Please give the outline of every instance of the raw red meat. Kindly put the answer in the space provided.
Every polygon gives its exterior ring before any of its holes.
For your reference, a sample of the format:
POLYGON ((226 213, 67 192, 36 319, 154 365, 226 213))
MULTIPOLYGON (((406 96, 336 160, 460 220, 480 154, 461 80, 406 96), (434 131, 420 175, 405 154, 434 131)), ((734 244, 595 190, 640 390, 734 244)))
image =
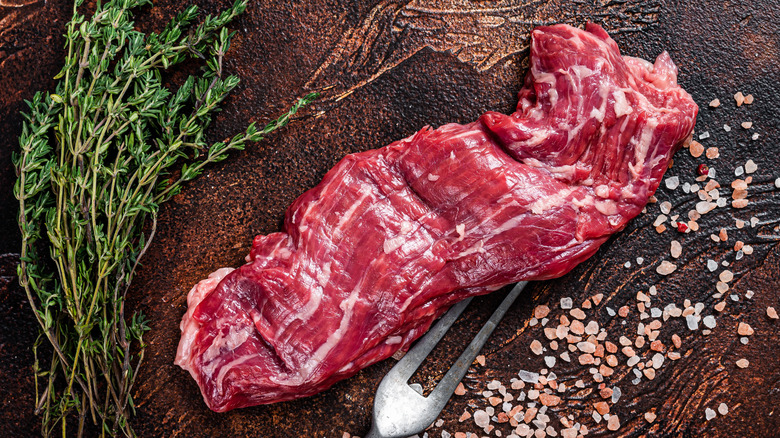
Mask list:
POLYGON ((672 155, 691 134, 698 109, 688 94, 676 84, 677 70, 666 52, 653 63, 620 55, 617 44, 598 25, 588 25, 586 31, 563 25, 534 29, 529 70, 515 114, 489 113, 469 125, 448 124, 437 129, 425 128, 410 137, 380 149, 347 156, 317 186, 297 199, 287 212, 284 231, 256 237, 247 264, 235 270, 222 268, 194 287, 189 296, 176 363, 194 376, 210 409, 219 411, 298 398, 317 393, 363 368, 410 346, 448 306, 466 297, 490 292, 517 280, 538 280, 559 277, 593 254, 601 244, 639 213, 657 187, 672 155))

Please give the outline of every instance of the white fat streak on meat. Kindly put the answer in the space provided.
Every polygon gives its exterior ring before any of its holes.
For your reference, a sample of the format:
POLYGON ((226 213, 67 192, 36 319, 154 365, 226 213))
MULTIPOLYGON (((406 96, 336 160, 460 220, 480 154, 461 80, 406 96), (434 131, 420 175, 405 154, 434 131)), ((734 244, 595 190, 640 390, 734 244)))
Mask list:
POLYGON ((457 241, 461 241, 464 239, 465 235, 465 224, 457 224, 455 228, 455 232, 457 233, 459 237, 458 237, 457 241))
POLYGON ((325 287, 329 280, 331 273, 331 261, 326 262, 322 265, 322 269, 318 272, 317 276, 317 280, 321 287, 325 287))
POLYGON ((224 359, 227 357, 226 353, 230 353, 240 346, 244 344, 255 331, 254 326, 243 321, 237 321, 234 319, 227 320, 219 319, 216 324, 220 331, 206 350, 201 356, 202 368, 204 375, 211 377, 216 369, 228 365, 224 363, 224 359), (223 327, 229 327, 228 333, 224 335, 221 331, 223 327))
POLYGON ((598 211, 604 215, 609 216, 613 215, 618 213, 618 207, 616 202, 612 200, 608 199, 600 199, 595 201, 595 207, 598 211))
POLYGON ((623 116, 634 112, 628 101, 625 92, 621 89, 617 89, 612 94, 615 102, 614 107, 617 119, 623 116))
POLYGON ((200 327, 199 322, 192 317, 198 305, 207 296, 214 290, 224 277, 234 270, 233 268, 220 268, 209 275, 207 279, 202 280, 195 285, 188 294, 187 301, 188 309, 182 319, 180 326, 182 334, 174 363, 188 370, 192 373, 193 371, 189 364, 191 359, 192 347, 200 327))
POLYGON ((649 145, 657 128, 658 120, 654 118, 648 118, 644 127, 643 128, 642 133, 638 140, 634 137, 631 142, 634 148, 635 160, 637 167, 631 167, 639 173, 635 175, 638 179, 641 175, 641 168, 645 166, 645 161, 647 157, 649 145))
POLYGON ((324 344, 322 344, 298 371, 300 378, 304 380, 315 371, 327 356, 339 342, 346 332, 349 327, 355 305, 364 287, 365 275, 350 293, 348 297, 339 304, 339 308, 343 311, 342 318, 337 329, 332 333, 328 337, 324 344))
POLYGON ((334 236, 338 232, 341 236, 342 231, 345 227, 345 225, 351 221, 354 215, 357 210, 367 199, 371 198, 372 203, 374 199, 370 191, 366 191, 343 213, 337 225, 333 230, 334 236))
POLYGON ((479 239, 475 244, 458 254, 456 258, 463 258, 471 255, 477 253, 485 253, 484 245, 485 241, 484 239, 479 239))
POLYGON ((596 195, 597 196, 601 198, 608 198, 610 193, 610 190, 608 186, 604 185, 600 185, 595 187, 594 191, 596 195))
POLYGON ((216 377, 216 385, 218 393, 223 394, 223 383, 226 376, 232 369, 240 365, 256 358, 256 355, 246 354, 248 355, 239 356, 233 360, 229 362, 222 365, 219 370, 216 377))
MULTIPOLYGON (((423 291, 428 289, 432 284, 438 280, 435 275, 431 275, 426 278, 423 282, 419 284, 418 291, 423 291)), ((398 311, 400 313, 404 313, 411 304, 417 296, 417 293, 411 293, 407 298, 401 305, 398 311)), ((433 242, 420 256, 421 259, 433 259, 434 257, 433 250, 432 252, 433 242)))
POLYGON ((394 237, 390 238, 386 238, 383 245, 383 251, 385 254, 389 254, 397 249, 403 245, 409 239, 408 235, 414 228, 414 224, 408 221, 403 221, 400 228, 399 233, 394 237))
POLYGON ((427 177, 428 180, 433 182, 437 181, 440 177, 437 175, 431 174, 429 173, 427 177))
MULTIPOLYGON (((298 371, 298 377, 305 381, 311 373, 317 369, 330 352, 339 342, 349 327, 349 323, 352 317, 354 307, 362 291, 365 287, 364 283, 367 277, 363 276, 347 298, 340 303, 339 307, 343 312, 342 318, 337 329, 329 335, 325 343, 318 348, 298 371)), ((403 233, 396 237, 407 239, 406 234, 414 229, 414 224, 410 222, 404 222, 400 229, 403 233)), ((377 208, 377 203, 373 203, 369 209, 377 208)), ((375 264, 379 258, 371 262, 371 265, 375 264)), ((371 272, 371 267, 369 266, 366 272, 371 272)), ((388 245, 386 240, 385 245, 388 245)))
MULTIPOLYGON (((576 164, 569 165, 553 166, 542 162, 534 158, 525 158, 522 164, 532 167, 546 170, 553 178, 561 180, 569 180, 573 178, 577 168, 576 164)), ((585 167, 589 170, 589 166, 585 167)))
POLYGON ((534 214, 543 214, 549 210, 556 209, 568 203, 569 195, 577 189, 568 186, 563 189, 558 191, 551 195, 546 195, 541 197, 535 201, 529 206, 529 210, 534 214))
POLYGON ((404 337, 398 336, 389 336, 385 341, 386 344, 390 345, 399 344, 402 342, 403 338, 404 337))

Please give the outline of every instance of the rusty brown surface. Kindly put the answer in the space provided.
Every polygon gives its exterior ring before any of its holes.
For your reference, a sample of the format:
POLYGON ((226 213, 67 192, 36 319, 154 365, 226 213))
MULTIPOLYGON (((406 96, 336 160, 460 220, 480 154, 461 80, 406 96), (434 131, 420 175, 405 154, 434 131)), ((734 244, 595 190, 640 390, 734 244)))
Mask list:
MULTIPOLYGON (((539 371, 545 363, 528 349, 532 339, 545 340, 541 326, 529 326, 535 304, 549 304, 552 318, 561 316, 560 297, 572 297, 576 306, 595 293, 604 293, 603 303, 587 311, 614 343, 622 334, 634 339, 639 318, 635 293, 657 284, 653 305, 704 303, 705 313, 718 316, 712 335, 688 330, 681 318, 664 322, 659 339, 669 346, 672 333, 682 336, 681 360, 666 362, 654 379, 635 384, 624 357, 605 383, 622 388, 623 396, 610 410, 621 418, 621 430, 612 433, 591 417, 594 401, 601 401, 587 367, 558 361, 553 369, 561 382, 587 381, 586 389, 567 392, 562 403, 548 412, 558 430, 557 416, 567 416, 587 426, 591 436, 656 436, 773 437, 780 428, 780 324, 766 317, 766 306, 780 307, 780 192, 772 183, 780 174, 780 68, 778 64, 780 8, 774 1, 656 3, 642 0, 581 2, 547 1, 435 1, 427 2, 254 2, 233 27, 239 31, 225 69, 242 77, 240 88, 229 98, 210 135, 215 141, 240 130, 248 121, 271 118, 304 92, 333 85, 322 99, 284 131, 210 169, 162 209, 156 237, 129 297, 133 308, 143 310, 151 321, 146 358, 135 393, 138 411, 134 425, 140 436, 256 436, 270 437, 363 435, 369 428, 372 392, 393 361, 382 362, 318 395, 301 400, 216 414, 205 408, 193 379, 172 364, 188 289, 218 267, 240 265, 254 235, 278 231, 285 207, 314 184, 345 154, 379 147, 428 125, 470 121, 486 110, 511 111, 522 76, 529 30, 535 25, 564 21, 580 25, 589 19, 604 24, 627 54, 651 59, 667 49, 680 68, 680 81, 702 107, 696 132, 707 130, 714 135, 704 143, 720 146, 720 158, 711 162, 724 186, 733 179, 734 168, 752 158, 758 165, 750 191, 751 204, 743 210, 720 209, 701 220, 702 231, 689 235, 657 234, 653 228, 657 204, 608 242, 596 256, 562 279, 535 284, 516 303, 485 348, 486 366, 473 365, 465 381, 469 393, 454 397, 441 416, 443 424, 428 431, 430 437, 461 431, 483 434, 472 421, 458 422, 461 413, 488 406, 481 393, 494 378, 507 385, 520 369, 539 371), (736 277, 726 298, 713 299, 716 277, 705 268, 707 259, 728 260, 736 277), (673 275, 661 277, 654 270, 675 237, 683 241, 684 252, 673 275), (754 246, 756 252, 738 261, 731 247, 738 238, 754 246), (740 90, 757 96, 753 105, 736 108, 731 95, 740 90), (756 329, 746 345, 741 343, 735 329, 740 320, 756 329), (715 409, 722 402, 729 406, 729 413, 706 422, 705 408, 715 409), (714 243, 709 235, 724 226, 730 231, 729 243, 714 243), (755 228, 735 229, 734 218, 759 218, 755 228), (628 318, 610 317, 605 308, 631 307, 628 318), (706 104, 718 96, 724 105, 712 110, 706 104), (642 416, 650 410, 658 416, 651 425, 642 416), (755 124, 749 132, 737 126, 748 119, 755 124), (734 365, 741 357, 751 362, 745 370, 734 365), (721 314, 712 307, 723 299, 728 303, 721 314), (724 133, 723 123, 735 128, 724 133)), ((15 228, 10 157, 20 130, 22 102, 40 88, 50 87, 63 55, 61 35, 69 15, 69 2, 11 0, 0 3, 0 227, 0 310, 0 436, 37 436, 39 419, 34 416, 30 346, 37 332, 14 276, 19 237, 15 228)), ((480 299, 417 377, 428 387, 449 364, 446 357, 470 338, 500 294, 480 299)), ((138 14, 141 28, 157 28, 182 6, 178 2, 163 0, 138 14)), ((684 214, 699 200, 693 195, 660 190, 658 195, 684 214)), ((671 172, 688 179, 700 161, 681 151, 671 172)), ((210 13, 226 7, 227 1, 199 2, 210 13)), ((496 427, 506 436, 511 429, 506 424, 496 427)))

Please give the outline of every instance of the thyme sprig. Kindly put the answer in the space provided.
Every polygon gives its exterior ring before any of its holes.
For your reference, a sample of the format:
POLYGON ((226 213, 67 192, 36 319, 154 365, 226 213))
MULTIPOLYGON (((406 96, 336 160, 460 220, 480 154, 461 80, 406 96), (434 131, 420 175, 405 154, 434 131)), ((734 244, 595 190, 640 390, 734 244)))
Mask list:
POLYGON ((42 415, 42 429, 44 436, 83 434, 88 420, 99 427, 102 435, 135 435, 129 421, 134 411, 131 390, 144 354, 143 333, 149 329, 143 314, 125 315, 125 296, 139 262, 154 235, 159 205, 179 193, 184 183, 198 176, 207 165, 224 160, 231 151, 241 150, 250 142, 256 142, 288 122, 291 116, 317 96, 309 95, 296 102, 284 115, 259 129, 254 123, 227 141, 207 144, 204 135, 222 101, 239 83, 238 77, 224 74, 222 61, 233 35, 225 26, 246 9, 246 0, 239 0, 228 9, 193 26, 199 12, 194 5, 185 9, 160 32, 147 35, 135 30, 131 10, 151 3, 147 0, 112 0, 98 4, 90 18, 78 14, 82 0, 76 0, 65 35, 67 56, 54 93, 38 92, 30 102, 20 138, 20 151, 13 157, 18 177, 14 190, 20 209, 18 221, 23 239, 18 276, 42 331, 35 345, 36 412, 42 415), (164 85, 161 71, 190 58, 206 60, 200 77, 190 76, 173 92, 164 85), (45 342, 51 346, 52 356, 44 361, 38 348, 45 342))

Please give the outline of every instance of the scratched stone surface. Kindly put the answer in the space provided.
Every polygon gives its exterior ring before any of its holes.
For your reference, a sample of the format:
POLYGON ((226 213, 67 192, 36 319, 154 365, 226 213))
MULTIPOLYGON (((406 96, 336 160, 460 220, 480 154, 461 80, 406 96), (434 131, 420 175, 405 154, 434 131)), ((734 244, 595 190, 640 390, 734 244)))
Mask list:
MULTIPOLYGON (((780 191, 773 182, 780 176, 780 66, 780 5, 775 1, 667 1, 457 0, 353 2, 254 1, 232 27, 238 32, 225 68, 243 78, 238 90, 228 98, 209 136, 216 142, 242 129, 248 122, 268 120, 309 90, 325 90, 323 97, 283 131, 211 168, 162 209, 155 240, 128 296, 131 309, 144 311, 151 321, 146 357, 134 394, 138 411, 133 425, 140 436, 204 436, 323 437, 362 436, 369 430, 373 391, 394 360, 384 361, 318 395, 301 400, 216 414, 206 409, 194 381, 173 363, 188 289, 218 267, 239 265, 255 236, 279 230, 285 208, 300 194, 317 184, 327 170, 348 153, 380 147, 429 125, 471 121, 487 110, 512 111, 525 69, 529 31, 536 25, 565 22, 580 26, 588 20, 603 24, 627 54, 651 59, 667 49, 680 68, 680 81, 702 108, 695 134, 711 133, 702 143, 720 148, 718 159, 694 158, 683 149, 668 174, 693 184, 697 165, 704 162, 716 169, 722 195, 730 198, 735 169, 751 159, 759 166, 748 191, 750 203, 745 209, 719 208, 699 219, 700 231, 683 235, 671 230, 658 234, 654 225, 661 204, 653 204, 589 260, 561 279, 532 284, 513 306, 484 349, 485 364, 474 363, 464 381, 467 393, 453 397, 428 435, 463 432, 487 436, 472 420, 458 421, 462 414, 491 406, 483 393, 494 379, 508 386, 519 370, 555 372, 557 383, 568 386, 560 403, 547 409, 551 425, 560 432, 562 421, 586 425, 590 436, 717 437, 774 437, 780 427, 780 321, 767 318, 767 305, 780 309, 780 191), (603 377, 605 387, 620 387, 622 396, 608 407, 620 420, 620 429, 612 431, 593 417, 594 403, 603 400, 589 365, 580 365, 577 352, 570 352, 570 364, 559 356, 569 348, 563 339, 554 351, 543 329, 557 326, 562 315, 575 319, 559 302, 567 296, 607 333, 607 340, 618 344, 622 335, 635 342, 638 324, 661 320, 658 337, 665 353, 679 352, 680 360, 667 359, 650 380, 644 373, 638 382, 633 369, 645 368, 653 355, 648 345, 636 348, 643 360, 632 368, 620 351, 613 375, 603 377), (649 295, 651 307, 703 303, 700 316, 715 315, 717 324, 708 335, 688 329, 684 318, 642 318, 637 299, 639 291, 649 295), (708 259, 728 263, 735 276, 723 297, 714 296, 722 264, 714 273, 705 268, 708 259), (551 307, 546 327, 531 319, 538 304, 551 307), (750 323, 755 332, 744 345, 736 330, 738 322, 750 323), (737 108, 732 97, 738 91, 755 96, 755 103, 737 108), (655 270, 662 260, 674 260, 678 269, 663 277, 655 270), (668 253, 671 240, 682 241, 683 253, 676 261, 668 253), (742 240, 754 250, 737 260, 735 241, 742 240), (707 421, 706 409, 715 410, 724 402, 730 411, 707 421), (534 355, 528 346, 537 338, 548 351, 534 355), (721 228, 727 229, 728 242, 713 241, 721 228), (609 314, 625 305, 630 310, 625 318, 609 314), (681 336, 681 348, 673 348, 672 334, 681 336), (723 105, 710 109, 707 104, 717 96, 723 105), (742 370, 735 363, 743 357, 751 364, 742 370), (544 356, 556 356, 555 366, 545 364, 544 356), (647 411, 657 415, 653 424, 644 419, 647 411), (749 222, 743 229, 734 225, 738 218, 749 222), (745 120, 754 122, 749 130, 739 126, 745 120), (719 313, 714 306, 725 300, 725 308, 719 313), (590 297, 604 295, 598 304, 590 297)), ((58 0, 0 0, 0 231, 0 423, 3 436, 39 436, 34 407, 31 346, 38 333, 15 277, 19 238, 15 225, 16 205, 10 190, 15 177, 10 161, 21 127, 20 110, 36 90, 50 88, 63 56, 61 35, 70 13, 70 2, 58 0)), ((413 379, 429 390, 496 305, 504 291, 478 299, 413 379)), ((161 0, 137 14, 140 29, 158 29, 183 5, 171 0, 161 0)), ((656 196, 684 218, 699 200, 698 195, 662 187, 656 196)), ((510 424, 494 422, 490 437, 511 433, 510 424)), ((228 1, 198 2, 208 13, 224 8, 228 1)))

